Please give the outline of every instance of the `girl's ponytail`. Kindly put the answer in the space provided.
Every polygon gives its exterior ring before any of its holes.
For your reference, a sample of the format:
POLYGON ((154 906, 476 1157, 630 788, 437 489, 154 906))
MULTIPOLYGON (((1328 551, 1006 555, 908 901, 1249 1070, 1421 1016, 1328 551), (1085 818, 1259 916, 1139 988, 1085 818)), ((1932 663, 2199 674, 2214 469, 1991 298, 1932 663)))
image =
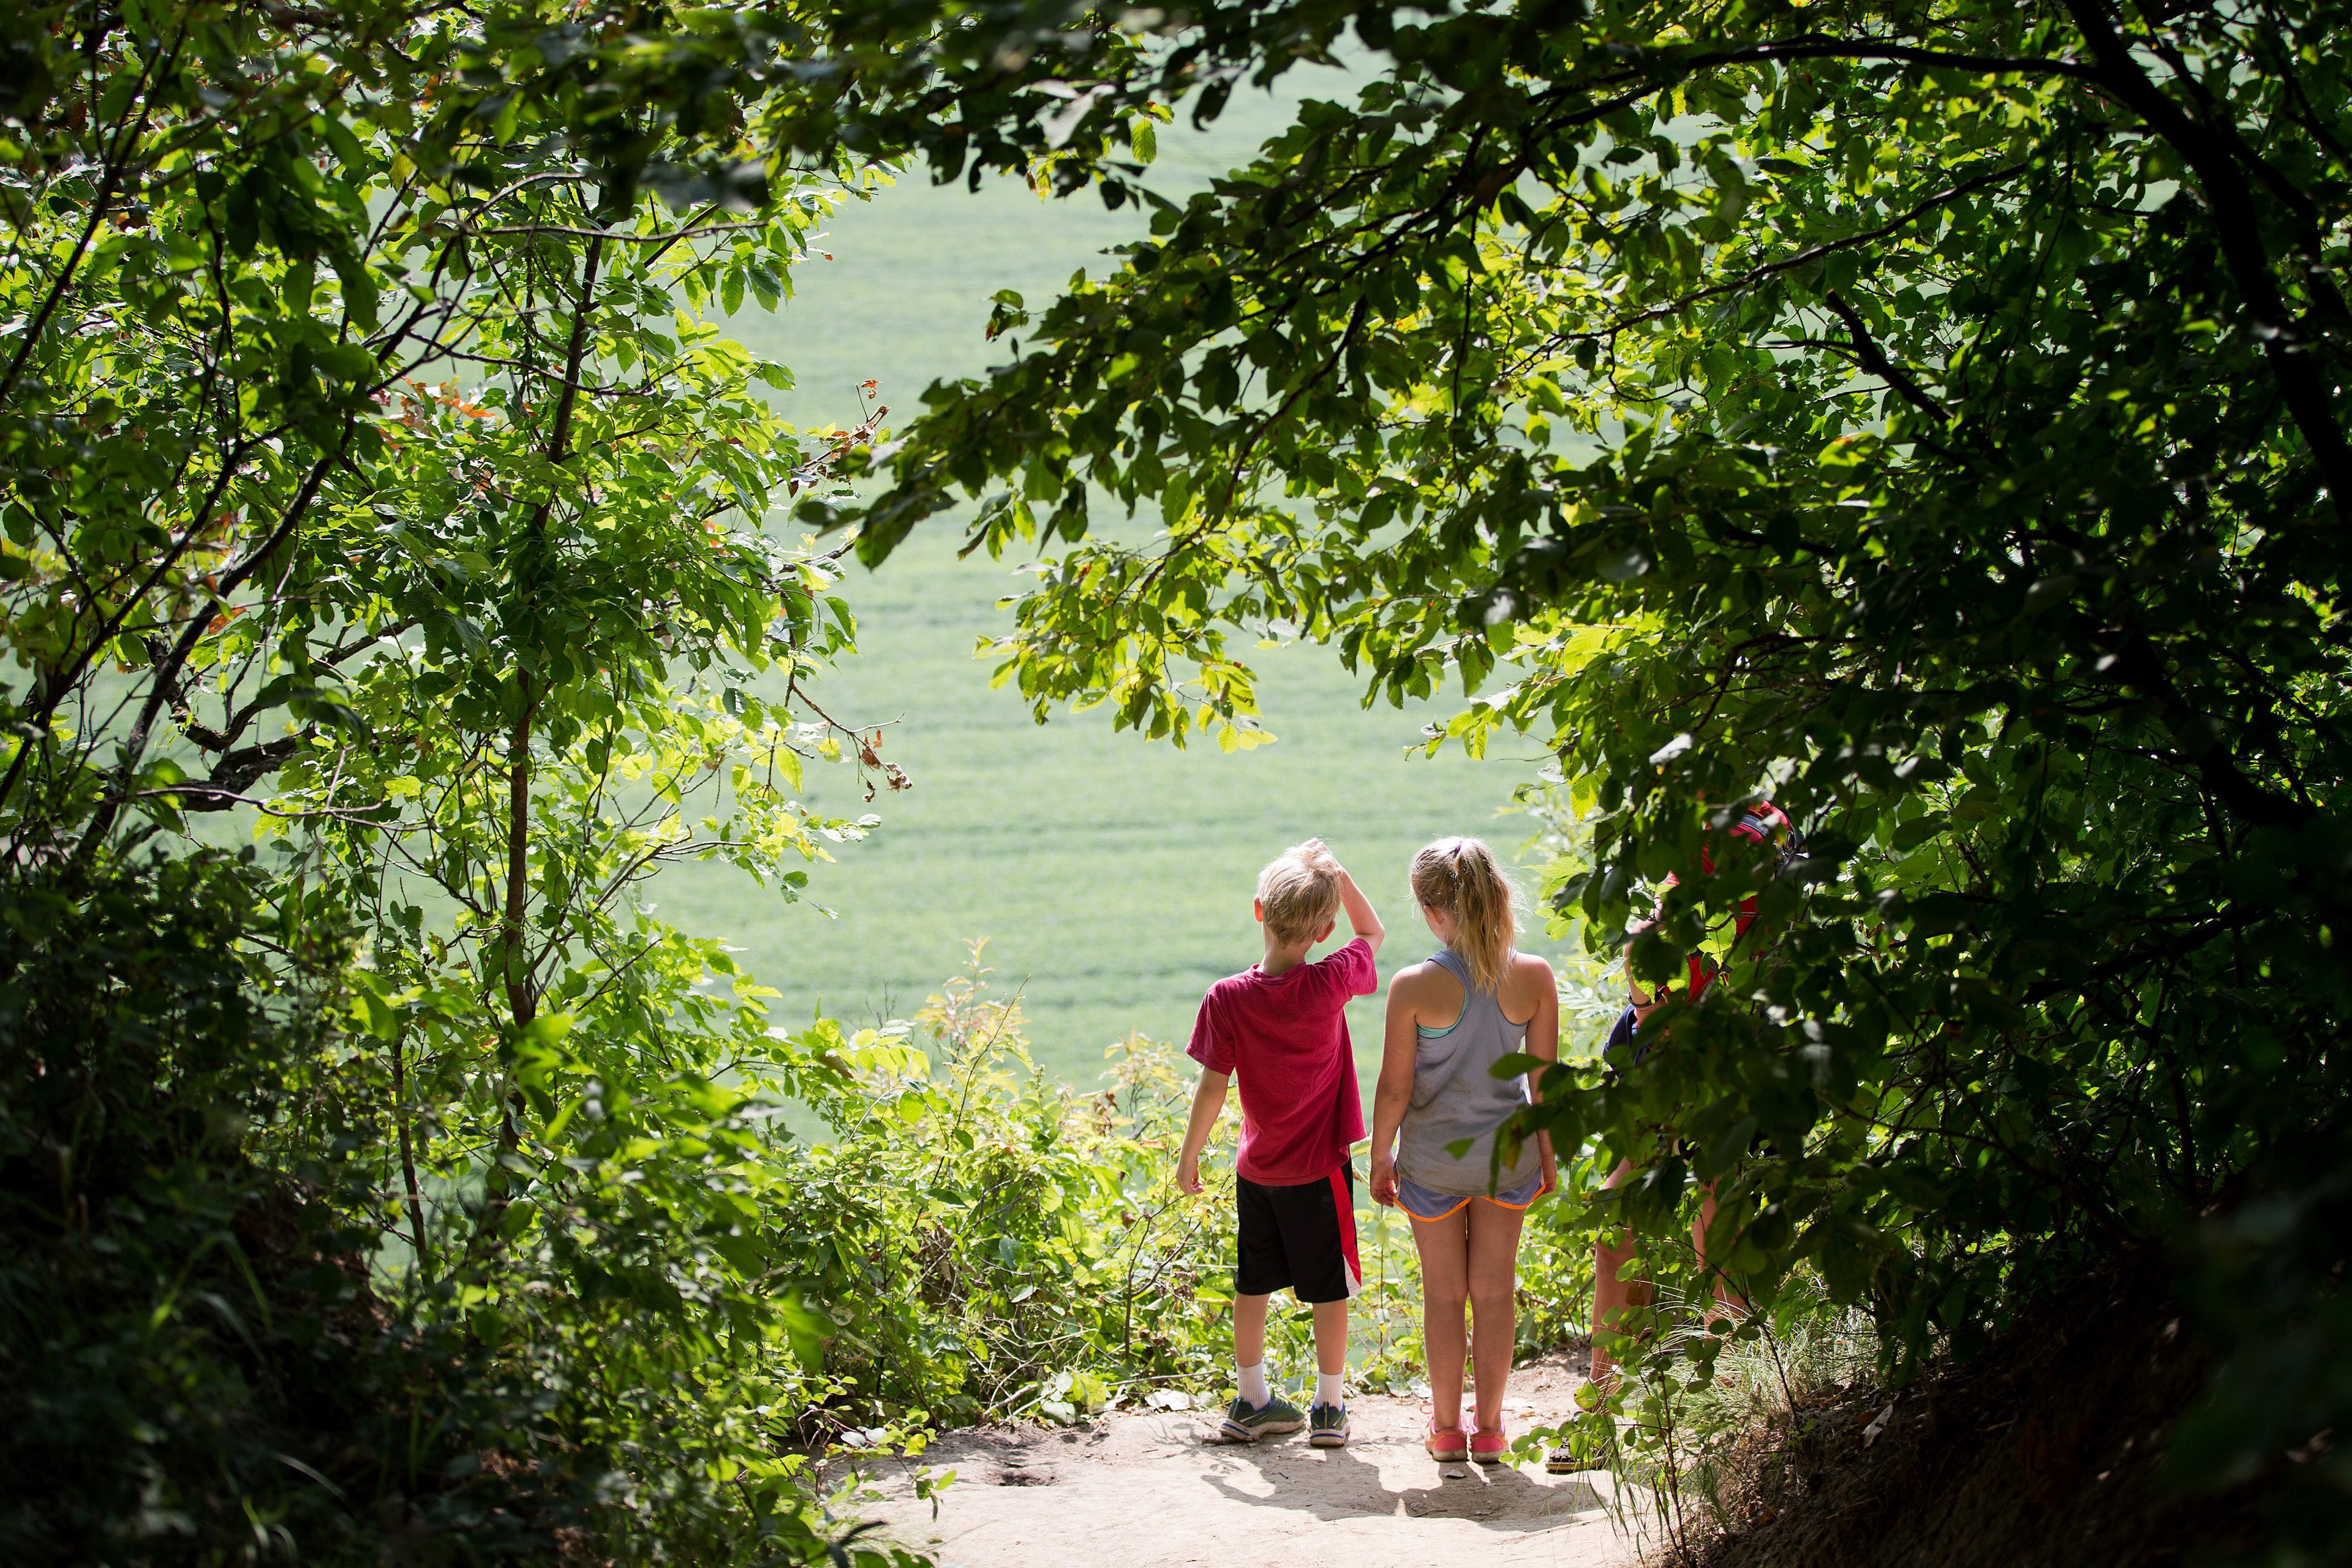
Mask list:
POLYGON ((1418 852, 1411 868, 1411 889, 1419 904, 1451 914, 1455 929, 1451 945, 1468 965, 1475 990, 1493 991, 1500 984, 1516 937, 1515 890, 1489 847, 1476 838, 1441 839, 1418 852))

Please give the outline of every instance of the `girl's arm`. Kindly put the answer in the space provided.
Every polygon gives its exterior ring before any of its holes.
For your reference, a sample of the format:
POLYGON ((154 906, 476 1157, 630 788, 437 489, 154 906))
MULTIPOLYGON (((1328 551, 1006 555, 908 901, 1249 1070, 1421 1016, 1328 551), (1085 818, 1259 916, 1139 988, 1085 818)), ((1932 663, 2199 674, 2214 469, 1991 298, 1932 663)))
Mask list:
POLYGON ((1203 1191, 1197 1162, 1225 1101, 1230 1075, 1203 1068, 1197 1087, 1180 1158, 1176 1180, 1181 1191, 1195 1195, 1203 1191))
POLYGON ((1424 965, 1414 964, 1395 974, 1388 998, 1381 1064, 1375 1092, 1370 1186, 1374 1202, 1391 1207, 1398 1202, 1393 1148, 1402 1119, 1411 1102, 1418 1043, 1419 995, 1424 965))
MULTIPOLYGON (((1549 963, 1539 959, 1529 958, 1530 978, 1540 981, 1537 1011, 1528 1027, 1525 1045, 1527 1052, 1549 1063, 1558 1059, 1559 1041, 1559 1006, 1556 977, 1549 963)), ((1556 1159, 1548 1131, 1538 1133, 1543 1175, 1543 1191, 1549 1192, 1558 1188, 1556 1159)), ((1527 1094, 1531 1102, 1538 1098, 1538 1072, 1526 1075, 1527 1094)))

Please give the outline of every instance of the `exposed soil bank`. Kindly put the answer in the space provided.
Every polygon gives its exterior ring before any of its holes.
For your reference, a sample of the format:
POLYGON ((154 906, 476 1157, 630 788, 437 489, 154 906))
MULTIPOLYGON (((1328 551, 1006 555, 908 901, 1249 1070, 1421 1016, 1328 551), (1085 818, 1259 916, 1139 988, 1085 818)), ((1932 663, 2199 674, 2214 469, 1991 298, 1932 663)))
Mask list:
POLYGON ((2207 1362, 2158 1273, 2105 1284, 2043 1310, 1969 1365, 1929 1379, 1897 1398, 1885 1428, 1866 1446, 1862 1434, 1889 1400, 1856 1393, 1805 1411, 1801 1436, 1756 1461, 1748 1526, 1696 1550, 1701 1568, 2156 1568, 2247 1543, 2251 1521, 2244 1498, 2188 1497, 2168 1483, 2159 1462, 2165 1431, 2193 1399, 2207 1362))

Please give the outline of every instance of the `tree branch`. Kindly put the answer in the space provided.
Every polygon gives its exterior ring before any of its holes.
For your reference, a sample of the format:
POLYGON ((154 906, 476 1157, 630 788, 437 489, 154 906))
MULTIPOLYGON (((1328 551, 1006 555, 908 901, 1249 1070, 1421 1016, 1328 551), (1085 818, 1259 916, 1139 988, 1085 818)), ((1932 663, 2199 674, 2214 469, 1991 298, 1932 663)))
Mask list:
POLYGON ((1884 353, 1858 311, 1834 289, 1825 292, 1824 303, 1847 329, 1855 359, 1864 369, 1881 377, 1908 403, 1942 425, 1950 424, 1950 412, 1884 353))
POLYGON ((2262 224, 2240 164, 2220 135, 2197 122, 2150 79, 2113 26, 2100 0, 2065 0, 2066 7, 2100 63, 2096 82, 2179 152, 2194 174, 2213 221, 2215 237, 2292 418, 2315 458, 2340 521, 2352 521, 2352 447, 2335 415, 2333 395, 2313 349, 2313 339, 2293 314, 2281 290, 2262 237, 2262 224))

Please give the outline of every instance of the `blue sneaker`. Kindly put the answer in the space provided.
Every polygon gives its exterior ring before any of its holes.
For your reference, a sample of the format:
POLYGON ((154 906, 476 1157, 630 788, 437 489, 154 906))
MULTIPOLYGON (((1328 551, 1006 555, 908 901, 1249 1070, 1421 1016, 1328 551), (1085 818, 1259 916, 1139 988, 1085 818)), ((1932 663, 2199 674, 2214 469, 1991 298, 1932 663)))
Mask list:
POLYGON ((1237 1395, 1229 1407, 1220 1431, 1226 1440, 1251 1443, 1266 1436, 1297 1433, 1307 1422, 1297 1408, 1275 1394, 1265 1405, 1253 1407, 1237 1395))
POLYGON ((1318 1447, 1337 1448, 1347 1446, 1350 1430, 1345 1406, 1324 1405, 1315 1405, 1310 1411, 1310 1445, 1318 1447))

